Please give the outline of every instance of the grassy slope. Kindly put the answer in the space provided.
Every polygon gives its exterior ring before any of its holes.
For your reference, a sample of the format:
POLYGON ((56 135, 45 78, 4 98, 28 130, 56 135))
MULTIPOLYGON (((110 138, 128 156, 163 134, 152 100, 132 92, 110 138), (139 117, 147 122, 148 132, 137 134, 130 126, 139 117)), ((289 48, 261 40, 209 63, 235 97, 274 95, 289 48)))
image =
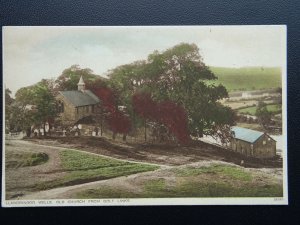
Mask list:
POLYGON ((99 156, 91 155, 84 153, 74 151, 70 150, 67 150, 60 152, 60 155, 63 167, 67 174, 61 178, 54 181, 41 183, 37 185, 36 189, 47 189, 51 188, 71 185, 94 181, 107 179, 115 177, 128 175, 136 173, 154 170, 159 168, 158 166, 146 165, 143 164, 126 162, 118 160, 110 159, 99 156))
POLYGON ((233 68, 213 67, 209 67, 212 71, 218 78, 217 84, 221 83, 226 87, 228 91, 254 90, 274 88, 281 87, 281 72, 280 68, 269 68, 253 67, 233 68))
POLYGON ((170 185, 164 177, 148 180, 140 184, 143 191, 139 192, 130 191, 121 187, 114 187, 114 188, 106 186, 96 189, 90 189, 76 194, 75 198, 128 198, 169 197, 278 197, 283 195, 282 189, 282 185, 265 179, 262 183, 255 183, 257 179, 256 175, 237 167, 221 165, 213 165, 208 167, 195 168, 191 167, 172 169, 177 182, 170 185))

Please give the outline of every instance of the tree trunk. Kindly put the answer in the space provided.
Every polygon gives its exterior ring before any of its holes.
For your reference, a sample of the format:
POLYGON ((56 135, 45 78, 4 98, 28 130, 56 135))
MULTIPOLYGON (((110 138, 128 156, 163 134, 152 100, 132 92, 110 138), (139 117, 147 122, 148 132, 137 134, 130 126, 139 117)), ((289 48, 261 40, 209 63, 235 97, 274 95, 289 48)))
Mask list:
POLYGON ((114 131, 112 136, 113 140, 115 140, 116 136, 116 133, 114 131))
POLYGON ((43 125, 44 135, 45 138, 46 136, 46 131, 45 127, 46 123, 44 121, 43 125))
POLYGON ((125 134, 123 134, 123 140, 125 143, 127 135, 125 134))
POLYGON ((102 137, 103 133, 103 113, 104 115, 103 110, 101 107, 101 115, 100 128, 100 134, 102 137))
POLYGON ((103 136, 103 119, 101 118, 100 132, 100 135, 103 136))
POLYGON ((26 129, 26 133, 27 137, 30 137, 31 133, 31 128, 30 127, 26 129))
POLYGON ((147 140, 147 129, 146 124, 146 120, 145 118, 144 125, 144 135, 145 143, 147 140))
POLYGON ((203 137, 203 131, 202 131, 198 133, 198 137, 201 138, 203 137))

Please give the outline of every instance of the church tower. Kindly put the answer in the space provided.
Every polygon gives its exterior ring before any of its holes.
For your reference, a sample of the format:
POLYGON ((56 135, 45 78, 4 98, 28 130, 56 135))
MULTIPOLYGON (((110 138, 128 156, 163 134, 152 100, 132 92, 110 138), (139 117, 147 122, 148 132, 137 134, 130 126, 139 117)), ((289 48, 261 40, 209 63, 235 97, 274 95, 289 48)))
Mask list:
POLYGON ((78 91, 82 91, 83 93, 85 90, 85 84, 83 80, 82 76, 81 76, 79 81, 77 85, 78 85, 78 91))

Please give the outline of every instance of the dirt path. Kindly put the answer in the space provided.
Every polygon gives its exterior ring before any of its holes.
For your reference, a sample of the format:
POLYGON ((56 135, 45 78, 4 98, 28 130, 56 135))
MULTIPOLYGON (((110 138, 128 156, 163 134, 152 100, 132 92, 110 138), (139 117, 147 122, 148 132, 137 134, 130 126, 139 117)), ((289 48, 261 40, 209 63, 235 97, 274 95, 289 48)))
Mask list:
POLYGON ((136 177, 143 176, 149 176, 155 172, 153 171, 149 171, 151 172, 146 172, 134 174, 132 175, 119 177, 110 179, 80 184, 81 185, 76 185, 58 188, 51 189, 49 190, 41 191, 23 196, 18 199, 25 199, 29 200, 44 199, 65 199, 69 198, 75 194, 73 193, 76 193, 85 190, 95 188, 102 185, 109 185, 126 187, 128 189, 133 189, 137 188, 133 185, 128 184, 126 181, 128 179, 135 179, 136 177))
POLYGON ((218 163, 218 164, 231 165, 233 164, 217 161, 201 161, 201 162, 184 165, 173 167, 167 166, 157 170, 145 172, 134 174, 127 176, 123 176, 99 181, 84 183, 82 184, 63 187, 42 191, 22 196, 19 199, 33 200, 38 199, 66 199, 71 197, 78 192, 89 189, 97 188, 102 186, 119 187, 126 188, 124 189, 137 191, 138 187, 135 183, 139 179, 138 183, 142 183, 147 180, 156 179, 163 177, 171 181, 175 179, 173 173, 169 171, 172 168, 183 168, 188 166, 197 167, 203 167, 218 163))

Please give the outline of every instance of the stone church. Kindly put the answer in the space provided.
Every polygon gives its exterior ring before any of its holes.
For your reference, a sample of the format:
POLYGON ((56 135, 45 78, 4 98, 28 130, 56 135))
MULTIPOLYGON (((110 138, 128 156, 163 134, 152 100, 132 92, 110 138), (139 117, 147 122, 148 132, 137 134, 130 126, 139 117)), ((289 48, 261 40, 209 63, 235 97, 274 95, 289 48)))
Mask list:
POLYGON ((60 91, 56 98, 58 105, 59 117, 61 121, 62 125, 73 125, 82 119, 86 118, 90 116, 94 115, 96 107, 100 102, 99 98, 89 90, 86 90, 85 84, 82 75, 77 85, 79 90, 67 91, 60 91))

